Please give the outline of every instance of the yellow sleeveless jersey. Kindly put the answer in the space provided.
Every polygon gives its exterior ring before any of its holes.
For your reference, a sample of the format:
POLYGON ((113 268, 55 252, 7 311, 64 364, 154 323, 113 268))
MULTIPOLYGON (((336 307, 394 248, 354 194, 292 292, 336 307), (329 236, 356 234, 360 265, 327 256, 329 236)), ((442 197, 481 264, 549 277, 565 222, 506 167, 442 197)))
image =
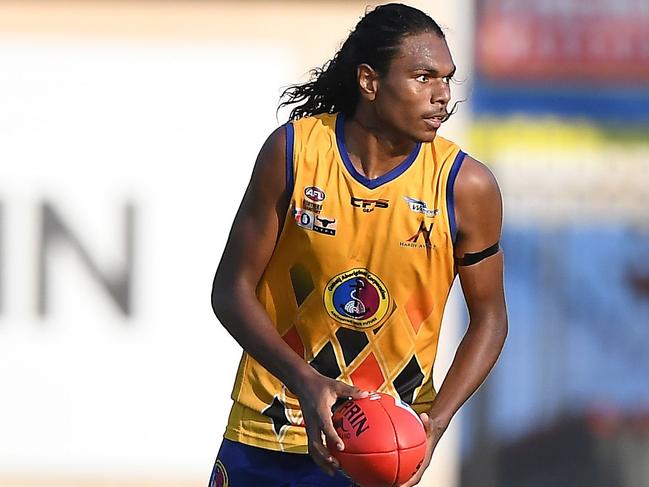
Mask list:
MULTIPOLYGON (((320 373, 370 391, 375 390, 397 395, 420 412, 427 410, 435 396, 432 377, 443 310, 456 272, 453 255, 455 228, 452 188, 464 156, 457 145, 437 136, 432 143, 419 144, 401 164, 383 176, 370 180, 355 170, 345 149, 343 114, 308 117, 286 125, 287 184, 293 195, 278 243, 256 291, 258 297, 286 343, 320 373)), ((225 434, 227 439, 268 449, 305 453, 307 439, 299 404, 292 393, 244 351, 231 398, 234 402, 225 434)))

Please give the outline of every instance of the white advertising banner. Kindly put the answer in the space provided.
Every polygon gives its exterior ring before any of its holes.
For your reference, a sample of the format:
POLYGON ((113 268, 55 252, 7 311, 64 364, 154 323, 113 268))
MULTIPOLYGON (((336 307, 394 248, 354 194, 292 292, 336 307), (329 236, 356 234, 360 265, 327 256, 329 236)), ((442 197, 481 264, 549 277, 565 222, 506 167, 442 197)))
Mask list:
POLYGON ((209 44, 72 40, 1 40, 0 47, 0 307, 0 471, 38 473, 79 472, 136 475, 182 471, 207 476, 217 450, 230 404, 228 396, 240 350, 212 315, 209 301, 211 280, 258 150, 267 135, 277 126, 275 114, 279 91, 291 69, 289 58, 281 49, 235 48, 209 44))

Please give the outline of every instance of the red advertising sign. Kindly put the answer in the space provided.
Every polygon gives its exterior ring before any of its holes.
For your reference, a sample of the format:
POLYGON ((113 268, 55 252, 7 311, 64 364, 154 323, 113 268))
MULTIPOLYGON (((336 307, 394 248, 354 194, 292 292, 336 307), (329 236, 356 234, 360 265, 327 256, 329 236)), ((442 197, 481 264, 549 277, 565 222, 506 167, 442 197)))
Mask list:
POLYGON ((626 84, 645 84, 649 82, 649 2, 645 0, 516 0, 477 0, 478 11, 476 41, 476 57, 479 72, 489 78, 526 81, 573 80, 610 84, 622 81, 626 84))

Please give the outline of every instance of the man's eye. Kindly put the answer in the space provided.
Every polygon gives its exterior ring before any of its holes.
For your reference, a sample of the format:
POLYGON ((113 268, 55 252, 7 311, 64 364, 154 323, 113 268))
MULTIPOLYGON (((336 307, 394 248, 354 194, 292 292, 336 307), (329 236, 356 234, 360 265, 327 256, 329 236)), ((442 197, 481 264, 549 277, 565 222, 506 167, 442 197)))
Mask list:
POLYGON ((430 78, 426 75, 420 75, 415 78, 418 82, 426 83, 424 82, 427 82, 429 79, 430 78))
POLYGON ((451 75, 443 78, 443 82, 446 84, 450 84, 450 83, 452 79, 451 75))

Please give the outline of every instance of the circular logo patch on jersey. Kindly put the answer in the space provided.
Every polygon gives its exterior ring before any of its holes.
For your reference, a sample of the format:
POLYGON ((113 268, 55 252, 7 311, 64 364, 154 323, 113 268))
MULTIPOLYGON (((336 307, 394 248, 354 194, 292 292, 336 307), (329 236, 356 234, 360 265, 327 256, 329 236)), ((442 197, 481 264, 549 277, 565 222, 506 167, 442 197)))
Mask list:
POLYGON ((330 316, 339 323, 361 330, 369 329, 379 326, 387 316, 390 309, 390 296, 386 287, 379 277, 363 268, 355 268, 336 275, 327 284, 324 291, 324 302, 325 308, 330 316))
POLYGON ((216 460, 215 472, 213 482, 209 487, 228 487, 229 482, 228 481, 228 476, 225 468, 223 464, 220 460, 216 460))

